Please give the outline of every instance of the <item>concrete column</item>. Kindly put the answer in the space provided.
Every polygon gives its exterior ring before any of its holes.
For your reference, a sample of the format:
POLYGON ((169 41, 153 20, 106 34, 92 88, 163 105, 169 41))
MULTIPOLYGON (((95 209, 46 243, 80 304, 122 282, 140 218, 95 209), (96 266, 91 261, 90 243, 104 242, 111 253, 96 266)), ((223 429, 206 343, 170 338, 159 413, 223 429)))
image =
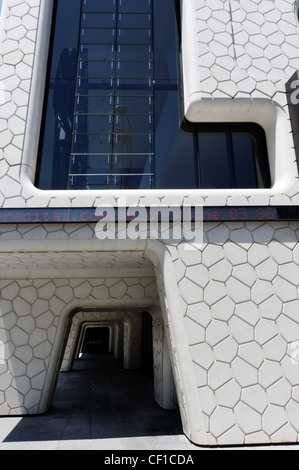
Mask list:
POLYGON ((155 401, 164 409, 176 409, 178 408, 175 388, 171 366, 170 358, 165 336, 163 318, 153 319, 153 344, 154 376, 154 387, 155 401))

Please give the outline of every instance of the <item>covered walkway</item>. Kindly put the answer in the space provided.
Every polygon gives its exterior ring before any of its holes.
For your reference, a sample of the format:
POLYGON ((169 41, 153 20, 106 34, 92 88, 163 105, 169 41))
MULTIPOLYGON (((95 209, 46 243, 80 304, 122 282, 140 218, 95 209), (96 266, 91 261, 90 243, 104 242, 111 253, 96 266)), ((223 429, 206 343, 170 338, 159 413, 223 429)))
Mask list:
POLYGON ((197 449, 183 434, 179 411, 165 411, 154 401, 153 378, 141 370, 124 370, 122 361, 114 358, 113 353, 102 352, 98 353, 84 353, 81 358, 75 361, 72 371, 60 373, 51 408, 47 414, 40 416, 28 416, 20 418, 0 418, 0 449, 103 449, 107 450, 150 449, 154 450, 169 449, 197 449))
MULTIPOLYGON (((204 448, 193 445, 183 434, 179 412, 162 410, 154 401, 153 382, 151 376, 139 370, 125 370, 121 361, 114 358, 112 353, 103 352, 99 353, 84 353, 81 358, 75 361, 72 371, 60 373, 51 408, 47 414, 40 416, 0 417, 0 450, 101 450, 110 451, 148 450, 158 453, 164 450, 176 453, 182 451, 214 450, 216 448, 204 448)), ((299 450, 298 446, 285 446, 247 447, 239 447, 235 450, 299 450)))

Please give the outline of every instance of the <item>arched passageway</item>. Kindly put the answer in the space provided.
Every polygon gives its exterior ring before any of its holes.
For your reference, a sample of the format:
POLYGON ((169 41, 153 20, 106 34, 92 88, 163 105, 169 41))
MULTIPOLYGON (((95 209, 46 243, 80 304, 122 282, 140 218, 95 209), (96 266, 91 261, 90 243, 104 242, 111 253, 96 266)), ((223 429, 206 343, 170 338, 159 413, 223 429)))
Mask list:
POLYGON ((108 343, 108 350, 115 359, 119 359, 123 368, 127 370, 142 370, 153 378, 154 399, 163 409, 177 409, 177 399, 167 343, 165 335, 164 322, 159 309, 150 309, 146 312, 141 308, 130 309, 108 310, 104 311, 93 309, 86 309, 82 311, 76 311, 73 315, 61 367, 61 372, 68 372, 72 370, 75 361, 83 357, 82 354, 90 341, 98 343, 99 339, 88 340, 93 337, 98 338, 106 333, 106 347, 108 343))
POLYGON ((177 401, 175 387, 165 333, 163 318, 159 309, 154 309, 147 311, 135 307, 135 309, 123 309, 102 311, 95 309, 86 309, 82 311, 76 311, 72 316, 70 328, 61 367, 61 372, 70 372, 73 368, 74 362, 80 358, 85 357, 83 353, 94 353, 101 354, 99 341, 103 342, 102 336, 106 335, 105 343, 107 351, 116 359, 120 360, 122 367, 127 370, 142 370, 153 378, 154 399, 163 409, 177 409, 177 401), (96 352, 91 350, 96 350, 96 342, 99 348, 96 352))
POLYGON ((177 404, 174 398, 175 394, 169 359, 166 355, 161 353, 165 347, 163 321, 161 317, 144 311, 128 312, 94 312, 82 311, 73 316, 64 361, 70 364, 59 375, 58 380, 49 413, 55 413, 67 404, 66 416, 70 419, 73 413, 80 413, 84 432, 94 433, 94 437, 132 436, 174 434, 183 433, 177 404), (165 382, 163 391, 163 376, 165 382), (134 361, 130 356, 135 355, 134 361), (164 355, 164 365, 162 359, 164 355), (173 400, 171 404, 170 396, 173 400), (120 349, 123 353, 119 354, 120 349))
MULTIPOLYGON (((197 395, 195 376, 192 372, 194 365, 191 358, 186 327, 182 314, 177 282, 172 259, 168 251, 159 243, 133 241, 119 240, 111 246, 108 240, 99 245, 97 239, 89 243, 89 251, 82 251, 84 244, 80 239, 70 245, 61 241, 52 248, 56 253, 39 254, 43 248, 38 243, 33 246, 38 253, 27 254, 18 272, 19 281, 4 281, 5 297, 8 304, 13 303, 17 317, 18 325, 22 325, 26 313, 26 331, 11 326, 9 314, 3 317, 3 329, 8 339, 13 336, 15 341, 15 355, 10 357, 2 376, 9 380, 2 405, 2 414, 12 415, 45 414, 53 402, 57 381, 61 383, 59 371, 70 372, 77 357, 81 323, 93 322, 110 328, 109 350, 113 359, 118 359, 124 371, 140 369, 142 361, 142 312, 148 311, 152 318, 152 332, 154 400, 162 409, 172 409, 177 393, 180 412, 184 432, 192 441, 202 430, 197 426, 201 419, 200 404, 192 398, 197 395), (37 270, 31 264, 35 259, 37 255, 39 266, 43 260, 43 270, 37 270), (16 394, 14 375, 23 392, 16 394), (19 356, 23 361, 21 373, 19 356), (26 355, 23 350, 27 340, 26 355), (26 299, 31 300, 32 306, 26 299)), ((71 388, 71 401, 76 396, 75 387, 71 388)), ((62 378, 66 385, 70 383, 70 378, 62 378)))
POLYGON ((112 352, 102 352, 98 353, 84 353, 81 358, 74 361, 72 371, 60 373, 50 409, 44 419, 52 423, 58 422, 57 433, 62 420, 65 426, 62 436, 62 440, 93 439, 105 440, 108 447, 110 440, 138 437, 140 446, 145 438, 147 443, 157 436, 161 439, 183 434, 181 419, 179 410, 164 410, 156 402, 154 398, 154 379, 148 374, 141 370, 128 370, 124 368, 121 360, 115 358, 112 352))

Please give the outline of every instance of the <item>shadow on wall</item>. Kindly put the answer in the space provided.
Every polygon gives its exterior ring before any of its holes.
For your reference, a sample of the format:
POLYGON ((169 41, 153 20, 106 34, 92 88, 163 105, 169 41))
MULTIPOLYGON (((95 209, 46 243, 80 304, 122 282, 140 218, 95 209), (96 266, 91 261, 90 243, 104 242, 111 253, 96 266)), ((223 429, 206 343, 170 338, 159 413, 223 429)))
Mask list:
POLYGON ((293 137, 296 156, 297 165, 299 171, 299 71, 296 71, 286 84, 286 92, 291 123, 293 137))

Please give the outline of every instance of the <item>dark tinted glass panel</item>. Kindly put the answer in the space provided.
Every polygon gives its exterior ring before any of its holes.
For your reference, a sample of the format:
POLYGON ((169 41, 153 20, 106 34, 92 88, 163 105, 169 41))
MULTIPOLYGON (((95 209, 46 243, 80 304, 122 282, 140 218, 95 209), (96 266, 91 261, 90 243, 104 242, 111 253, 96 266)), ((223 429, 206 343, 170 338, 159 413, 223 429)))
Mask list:
POLYGON ((116 59, 125 61, 132 60, 136 60, 140 61, 150 59, 152 59, 152 49, 151 45, 119 45, 118 47, 117 45, 116 55, 116 59))
POLYGON ((94 134, 95 133, 102 133, 106 131, 110 131, 113 127, 118 130, 128 129, 136 132, 137 128, 137 131, 144 132, 144 130, 152 129, 152 120, 150 116, 146 115, 142 115, 134 116, 130 115, 125 117, 114 114, 77 114, 74 119, 74 124, 73 128, 75 133, 84 133, 84 131, 94 134))
POLYGON ((152 66, 151 62, 126 62, 122 61, 116 63, 116 70, 115 72, 117 77, 122 78, 139 78, 137 77, 144 78, 151 78, 152 74, 152 66))
POLYGON ((156 80, 161 79, 177 79, 178 75, 177 64, 178 66, 177 47, 176 21, 175 12, 175 8, 173 0, 163 0, 167 14, 163 14, 163 7, 158 4, 158 0, 156 0, 154 11, 154 34, 155 56, 155 76, 156 80))
POLYGON ((68 189, 84 190, 87 189, 93 190, 94 189, 133 189, 131 188, 140 189, 152 189, 152 175, 110 175, 106 176, 102 175, 92 175, 90 176, 74 176, 70 178, 68 189))
POLYGON ((78 48, 78 37, 80 21, 80 14, 81 0, 65 0, 57 2, 56 19, 56 24, 54 34, 54 38, 52 46, 51 63, 50 78, 75 78, 76 74, 76 68, 78 48))
POLYGON ((135 134, 124 134, 118 133, 115 137, 115 149, 121 152, 120 146, 122 142, 126 142, 129 136, 129 145, 132 153, 151 153, 153 146, 153 136, 151 133, 141 134, 133 133, 135 134))
POLYGON ((179 118, 178 113, 177 90, 167 91, 156 91, 155 96, 155 119, 156 123, 155 128, 155 175, 157 188, 174 189, 192 189, 198 187, 197 166, 196 154, 194 144, 193 135, 179 130, 178 123, 179 118))
POLYGON ((115 40, 115 29, 111 28, 102 29, 92 28, 85 28, 81 30, 81 44, 114 44, 115 40))
POLYGON ((151 114, 153 113, 153 100, 151 96, 141 95, 136 95, 129 94, 125 95, 117 95, 115 98, 115 106, 124 106, 127 114, 131 114, 132 115, 140 113, 151 114))
POLYGON ((227 142, 227 134, 212 132, 207 134, 201 132, 198 137, 199 147, 200 177, 200 186, 203 188, 229 188, 234 187, 233 180, 233 175, 230 166, 230 157, 227 142))
POLYGON ((43 129, 41 134, 40 149, 41 158, 37 172, 37 184, 44 189, 139 189, 250 188, 271 186, 264 133, 250 124, 242 126, 226 124, 206 126, 186 124, 180 129, 180 107, 179 92, 181 88, 178 74, 176 16, 180 4, 173 0, 57 0, 52 52, 50 56, 43 129))
POLYGON ((150 45, 151 43, 151 30, 149 29, 128 29, 120 28, 118 31, 118 36, 117 40, 118 44, 136 44, 140 45, 142 44, 146 44, 150 45))
POLYGON ((96 28, 114 28, 115 26, 115 13, 84 13, 82 16, 81 26, 84 28, 91 28, 89 27, 96 28))
POLYGON ((153 86, 153 82, 151 78, 142 77, 138 78, 133 78, 129 77, 127 78, 118 78, 116 82, 117 88, 120 90, 124 89, 125 90, 143 90, 148 91, 153 86))
POLYGON ((116 11, 116 0, 82 0, 82 10, 85 12, 112 12, 116 11))
POLYGON ((83 133, 85 132, 89 134, 104 133, 108 133, 112 131, 113 127, 113 120, 111 115, 85 115, 81 114, 75 116, 73 128, 73 132, 78 133, 83 133))
POLYGON ((112 153, 112 140, 110 134, 76 134, 73 136, 72 147, 72 152, 74 153, 78 152, 83 153, 112 153))
POLYGON ((234 167, 236 182, 237 187, 244 188, 257 188, 256 162, 256 149, 257 147, 254 141, 255 140, 253 136, 249 134, 234 133, 232 136, 233 149, 234 161, 234 167))
MULTIPOLYGON (((240 125, 245 130, 239 131, 240 124, 223 125, 224 132, 220 132, 211 125, 208 133, 199 129, 198 138, 200 181, 200 187, 209 189, 228 188, 257 188, 270 187, 271 183, 266 146, 265 136, 263 130, 258 126, 250 124, 240 125)), ((217 125, 218 130, 221 125, 217 125)))
POLYGON ((70 170, 71 175, 88 174, 110 174, 110 155, 78 155, 74 154, 76 155, 72 155, 71 161, 70 170))
POLYGON ((113 90, 114 84, 111 78, 107 77, 105 78, 99 78, 95 79, 89 78, 88 79, 84 78, 80 78, 77 82, 77 93, 80 94, 87 95, 91 95, 95 94, 98 95, 103 93, 104 92, 109 93, 113 90))
POLYGON ((123 13, 150 13, 151 11, 152 4, 152 0, 120 0, 119 3, 119 11, 123 13))
POLYGON ((127 152, 127 147, 129 147, 132 153, 151 153, 153 138, 152 134, 124 134, 118 133, 112 137, 111 134, 74 134, 72 141, 72 153, 102 153, 127 152))
POLYGON ((114 102, 113 95, 109 94, 105 96, 94 96, 84 95, 76 97, 75 110, 76 113, 112 113, 114 108, 114 102))
POLYGON ((79 48, 79 59, 86 60, 105 61, 109 61, 113 60, 115 56, 114 53, 114 45, 109 44, 105 45, 106 44, 102 44, 98 45, 81 45, 79 48))
POLYGON ((107 175, 112 174, 142 174, 146 173, 151 174, 153 170, 152 167, 152 157, 148 155, 112 155, 72 155, 70 172, 73 176, 81 174, 103 174, 107 175))
POLYGON ((40 183, 39 187, 42 189, 66 189, 69 156, 71 149, 71 141, 73 104, 75 88, 75 82, 71 80, 65 81, 58 81, 52 81, 50 84, 46 103, 47 103, 45 119, 45 123, 42 148, 43 156, 40 166, 40 183))
POLYGON ((92 61, 81 61, 80 63, 79 61, 78 73, 78 77, 88 77, 92 78, 105 77, 109 77, 113 76, 114 72, 114 62, 110 61, 111 62, 100 61, 102 62, 92 61))
POLYGON ((61 52, 59 56, 56 57, 55 65, 53 65, 52 70, 51 78, 55 78, 56 80, 63 79, 67 80, 70 79, 75 79, 77 70, 77 50, 74 48, 64 48, 61 52))
POLYGON ((108 177, 106 176, 87 177, 85 176, 71 176, 69 179, 68 184, 68 188, 66 188, 72 190, 101 189, 111 189, 108 185, 108 177))
POLYGON ((115 127, 121 134, 123 129, 127 129, 134 133, 139 133, 152 132, 153 128, 153 120, 151 115, 140 115, 142 114, 136 116, 132 115, 127 115, 125 119, 120 115, 115 115, 115 127))
POLYGON ((112 173, 119 173, 148 174, 152 174, 153 170, 153 164, 151 155, 116 155, 113 159, 112 173))
POLYGON ((153 91, 152 86, 149 86, 147 82, 147 86, 133 87, 119 87, 115 88, 115 95, 116 99, 118 99, 122 100, 125 98, 136 97, 137 100, 141 97, 145 97, 152 102, 153 98, 153 91))
POLYGON ((118 23, 121 28, 150 28, 152 19, 150 14, 129 14, 121 13, 118 17, 118 23))

